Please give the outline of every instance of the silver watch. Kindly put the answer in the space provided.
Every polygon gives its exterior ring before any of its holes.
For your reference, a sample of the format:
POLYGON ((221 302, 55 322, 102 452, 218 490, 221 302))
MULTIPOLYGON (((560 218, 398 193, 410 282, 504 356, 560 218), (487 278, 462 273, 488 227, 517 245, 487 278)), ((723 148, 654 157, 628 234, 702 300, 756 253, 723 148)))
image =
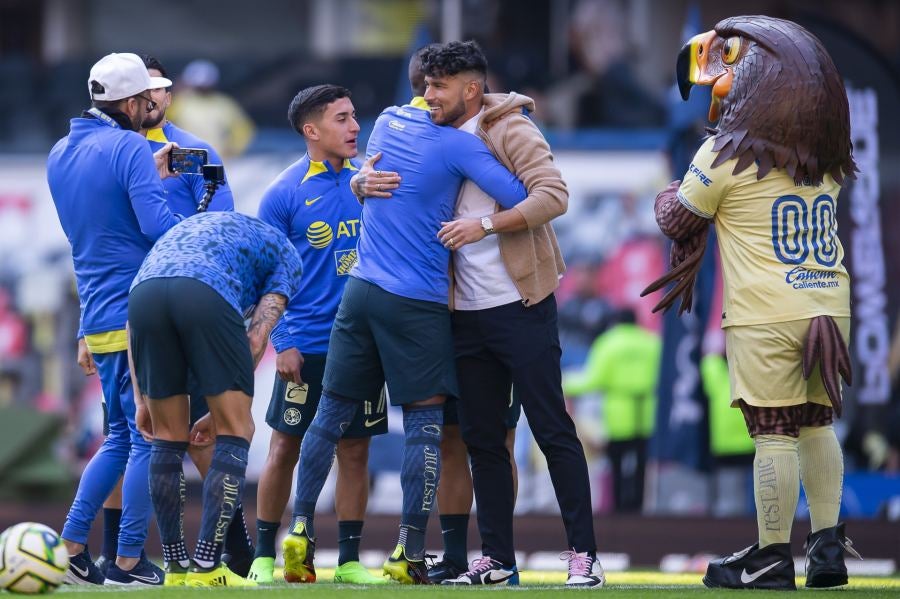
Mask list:
POLYGON ((489 235, 495 233, 494 227, 490 217, 484 215, 481 219, 481 225, 486 235, 489 235))

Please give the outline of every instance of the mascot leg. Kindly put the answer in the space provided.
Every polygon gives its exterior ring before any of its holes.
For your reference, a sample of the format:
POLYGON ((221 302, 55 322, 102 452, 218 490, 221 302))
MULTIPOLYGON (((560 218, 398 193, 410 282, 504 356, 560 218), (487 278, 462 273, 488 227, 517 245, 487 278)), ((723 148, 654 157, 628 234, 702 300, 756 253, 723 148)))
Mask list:
POLYGON ((740 400, 740 406, 750 434, 754 438, 756 449, 753 476, 759 538, 758 543, 732 555, 710 561, 703 583, 713 588, 788 590, 796 590, 793 560, 790 544, 790 533, 799 497, 800 473, 798 416, 801 406, 793 406, 773 408, 753 407, 740 400))
POLYGON ((811 531, 806 540, 807 560, 807 587, 818 588, 836 587, 847 584, 848 579, 844 556, 845 551, 859 557, 845 533, 845 525, 838 522, 842 490, 843 468, 843 458, 841 448, 830 421, 824 425, 816 423, 816 412, 832 412, 828 407, 807 403, 811 424, 800 428, 799 447, 801 479, 808 499, 811 519, 811 531))

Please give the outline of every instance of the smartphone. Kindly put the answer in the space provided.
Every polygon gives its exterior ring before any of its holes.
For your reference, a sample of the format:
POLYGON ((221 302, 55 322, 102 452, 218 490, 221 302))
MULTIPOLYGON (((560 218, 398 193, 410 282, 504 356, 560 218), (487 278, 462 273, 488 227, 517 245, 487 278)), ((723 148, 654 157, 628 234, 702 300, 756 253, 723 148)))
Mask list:
POLYGON ((168 167, 170 171, 186 175, 194 175, 201 176, 203 166, 207 164, 208 158, 208 154, 206 149, 194 148, 179 148, 172 149, 168 155, 168 167))

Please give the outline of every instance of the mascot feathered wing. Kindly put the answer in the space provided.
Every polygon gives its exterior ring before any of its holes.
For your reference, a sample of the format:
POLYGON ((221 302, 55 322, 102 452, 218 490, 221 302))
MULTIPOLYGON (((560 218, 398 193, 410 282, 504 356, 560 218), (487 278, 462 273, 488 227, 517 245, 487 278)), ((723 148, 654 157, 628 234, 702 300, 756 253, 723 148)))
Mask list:
MULTIPOLYGON (((842 81, 827 51, 811 33, 793 22, 764 16, 743 16, 725 19, 708 32, 695 36, 682 48, 677 61, 677 79, 682 98, 686 100, 692 85, 712 85, 709 120, 718 126, 710 131, 717 157, 711 166, 716 167, 736 158, 733 176, 756 164, 758 181, 775 169, 784 169, 797 184, 819 185, 827 173, 839 184, 858 170, 851 156, 848 103, 842 81)), ((653 310, 668 310, 680 297, 679 314, 691 309, 694 282, 705 250, 710 220, 686 209, 677 198, 680 181, 675 181, 655 198, 656 219, 663 233, 673 240, 669 272, 646 288, 643 296, 675 283, 653 310)), ((803 351, 803 373, 807 379, 818 362, 826 389, 837 416, 841 414, 839 375, 851 384, 849 352, 832 317, 820 316, 813 319, 803 351)))

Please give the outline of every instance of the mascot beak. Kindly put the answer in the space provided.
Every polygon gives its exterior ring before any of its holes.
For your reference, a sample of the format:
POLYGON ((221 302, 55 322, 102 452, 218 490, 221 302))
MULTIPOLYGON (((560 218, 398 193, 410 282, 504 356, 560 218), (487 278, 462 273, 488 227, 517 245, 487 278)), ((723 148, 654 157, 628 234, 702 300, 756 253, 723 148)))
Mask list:
POLYGON ((676 74, 679 91, 683 100, 688 100, 691 86, 696 84, 707 85, 714 81, 705 73, 710 44, 716 35, 715 31, 709 31, 693 37, 685 44, 679 53, 676 66, 676 74))

